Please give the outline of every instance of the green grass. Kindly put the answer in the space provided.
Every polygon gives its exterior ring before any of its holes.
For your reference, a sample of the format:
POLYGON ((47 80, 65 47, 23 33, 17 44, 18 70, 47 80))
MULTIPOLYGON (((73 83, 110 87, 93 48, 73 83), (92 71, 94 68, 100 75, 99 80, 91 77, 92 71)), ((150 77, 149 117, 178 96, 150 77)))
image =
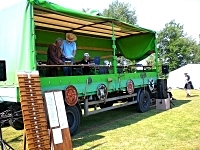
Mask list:
MULTIPOLYGON (((81 125, 76 135, 72 137, 73 150, 111 150, 115 149, 124 150, 200 150, 200 108, 199 110, 200 103, 200 91, 194 90, 191 91, 192 98, 186 98, 184 90, 173 90, 172 92, 174 96, 177 100, 173 100, 174 106, 170 109, 166 111, 157 110, 153 106, 151 110, 145 113, 137 113, 137 112, 134 106, 130 106, 121 108, 86 117, 81 119, 81 125)), ((15 150, 22 149, 22 131, 16 131, 10 127, 3 129, 3 137, 15 150)))

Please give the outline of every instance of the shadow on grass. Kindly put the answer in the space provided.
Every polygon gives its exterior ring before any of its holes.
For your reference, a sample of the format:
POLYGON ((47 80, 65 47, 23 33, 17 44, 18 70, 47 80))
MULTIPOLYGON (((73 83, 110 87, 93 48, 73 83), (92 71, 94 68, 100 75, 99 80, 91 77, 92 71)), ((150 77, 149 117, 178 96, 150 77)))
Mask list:
POLYGON ((92 150, 97 147, 104 144, 105 143, 100 143, 102 144, 98 144, 87 149, 83 149, 86 150, 92 150))
POLYGON ((12 142, 16 142, 20 141, 21 143, 22 139, 22 136, 24 135, 20 135, 6 142, 10 142, 8 143, 12 142))
POLYGON ((171 109, 174 108, 178 107, 191 101, 192 100, 185 99, 187 100, 180 100, 174 99, 176 100, 171 100, 170 107, 171 109))
POLYGON ((189 97, 199 97, 199 95, 192 95, 189 97))
MULTIPOLYGON (((80 127, 76 135, 72 137, 73 147, 75 148, 85 144, 89 142, 91 142, 95 140, 98 140, 104 137, 99 135, 100 133, 119 128, 133 124, 150 117, 163 112, 162 110, 157 110, 156 111, 155 106, 152 106, 150 110, 148 112, 144 113, 138 113, 136 109, 136 105, 130 105, 132 106, 128 106, 108 111, 82 118, 80 127)), ((173 100, 174 106, 171 108, 175 108, 187 103, 191 101, 192 100, 173 100)), ((98 147, 98 145, 95 146, 98 147)))
MULTIPOLYGON (((73 148, 77 147, 81 145, 83 145, 88 142, 102 139, 103 138, 105 137, 101 135, 91 134, 90 132, 89 134, 87 133, 82 137, 83 136, 78 136, 74 139, 73 140, 73 148)), ((103 143, 96 145, 89 148, 88 149, 88 150, 93 149, 99 146, 105 144, 103 143)))

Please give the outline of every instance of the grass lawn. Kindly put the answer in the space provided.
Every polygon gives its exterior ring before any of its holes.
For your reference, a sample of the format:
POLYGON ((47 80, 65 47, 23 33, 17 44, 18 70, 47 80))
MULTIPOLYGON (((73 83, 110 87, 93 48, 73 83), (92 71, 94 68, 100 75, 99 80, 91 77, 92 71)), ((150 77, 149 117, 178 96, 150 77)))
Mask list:
MULTIPOLYGON (((200 102, 200 91, 192 90, 191 93, 192 97, 188 98, 184 97, 187 96, 183 90, 172 90, 173 96, 178 100, 173 100, 174 105, 171 110, 164 111, 160 110, 156 110, 153 106, 151 110, 145 113, 137 113, 137 112, 134 106, 130 106, 117 109, 86 117, 81 119, 81 125, 76 135, 72 137, 73 150, 111 150, 115 149, 124 150, 200 150, 200 108, 199 110, 200 102)), ((23 131, 16 131, 10 127, 3 129, 3 138, 16 150, 22 150, 22 135, 23 131)))

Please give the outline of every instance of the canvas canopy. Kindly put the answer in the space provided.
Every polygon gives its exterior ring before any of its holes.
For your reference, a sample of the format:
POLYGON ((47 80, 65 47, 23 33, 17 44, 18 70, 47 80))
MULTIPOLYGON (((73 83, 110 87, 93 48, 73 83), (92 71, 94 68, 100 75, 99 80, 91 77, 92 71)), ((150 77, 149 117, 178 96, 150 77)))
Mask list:
POLYGON ((190 77, 192 82, 195 89, 200 89, 200 82, 199 75, 198 73, 200 68, 200 64, 189 64, 187 65, 182 67, 169 73, 169 76, 167 82, 167 86, 170 88, 184 88, 185 80, 185 78, 184 73, 188 73, 188 74, 190 77))
MULTIPOLYGON (((90 15, 86 13, 73 10, 51 3, 45 0, 18 0, 18 2, 14 3, 11 2, 9 6, 0 10, 0 18, 1 22, 0 31, 0 60, 6 60, 7 82, 0 82, 0 85, 3 86, 16 87, 18 83, 16 77, 16 71, 32 70, 36 70, 36 48, 35 41, 37 38, 35 34, 35 30, 39 29, 51 31, 57 31, 65 33, 68 32, 72 32, 79 35, 85 35, 90 36, 94 38, 112 39, 114 44, 110 44, 110 49, 115 49, 116 45, 116 54, 119 52, 127 58, 129 59, 138 61, 143 59, 150 55, 151 53, 156 51, 155 31, 154 31, 121 22, 115 19, 98 16, 90 15)), ((1 0, 1 4, 5 2, 8 0, 1 0)))
POLYGON ((126 58, 138 61, 143 59, 150 55, 153 52, 155 52, 155 32, 153 31, 129 24, 123 23, 118 20, 101 16, 96 16, 90 15, 86 13, 73 10, 48 2, 44 0, 34 0, 30 1, 34 4, 34 17, 36 28, 50 28, 53 30, 63 30, 66 32, 73 32, 77 34, 87 34, 98 37, 110 38, 111 40, 113 34, 112 29, 112 24, 114 28, 114 33, 116 40, 117 51, 123 54, 126 58))

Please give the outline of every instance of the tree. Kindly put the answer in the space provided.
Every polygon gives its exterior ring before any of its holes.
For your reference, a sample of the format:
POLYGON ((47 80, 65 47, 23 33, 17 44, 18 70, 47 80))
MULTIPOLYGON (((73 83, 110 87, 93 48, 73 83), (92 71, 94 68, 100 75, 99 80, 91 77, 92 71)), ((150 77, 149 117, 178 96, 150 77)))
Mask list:
POLYGON ((136 24, 137 22, 137 17, 135 11, 135 9, 132 9, 131 11, 131 4, 129 3, 120 2, 117 0, 115 1, 110 4, 109 3, 109 7, 108 9, 104 9, 102 13, 103 16, 108 17, 114 18, 127 23, 132 24, 136 24))
POLYGON ((200 45, 195 45, 193 49, 194 49, 194 55, 195 53, 194 57, 194 61, 193 59, 194 63, 199 64, 200 64, 200 45))
POLYGON ((90 11, 90 8, 85 8, 87 9, 83 8, 82 11, 86 13, 90 11))
POLYGON ((172 71, 180 67, 190 63, 195 63, 199 61, 200 62, 199 58, 196 58, 195 60, 195 52, 199 51, 199 50, 198 46, 194 40, 186 35, 183 30, 183 25, 182 25, 175 23, 175 20, 173 20, 171 21, 165 25, 165 28, 159 32, 158 33, 157 41, 158 45, 158 51, 159 61, 163 64, 169 64, 170 71, 172 71))
POLYGON ((83 7, 82 11, 91 15, 97 16, 101 16, 102 14, 97 10, 92 10, 89 8, 84 9, 83 7))
POLYGON ((156 58, 155 53, 152 54, 146 58, 146 65, 151 66, 152 66, 153 69, 157 68, 156 67, 156 60, 155 62, 156 58))

